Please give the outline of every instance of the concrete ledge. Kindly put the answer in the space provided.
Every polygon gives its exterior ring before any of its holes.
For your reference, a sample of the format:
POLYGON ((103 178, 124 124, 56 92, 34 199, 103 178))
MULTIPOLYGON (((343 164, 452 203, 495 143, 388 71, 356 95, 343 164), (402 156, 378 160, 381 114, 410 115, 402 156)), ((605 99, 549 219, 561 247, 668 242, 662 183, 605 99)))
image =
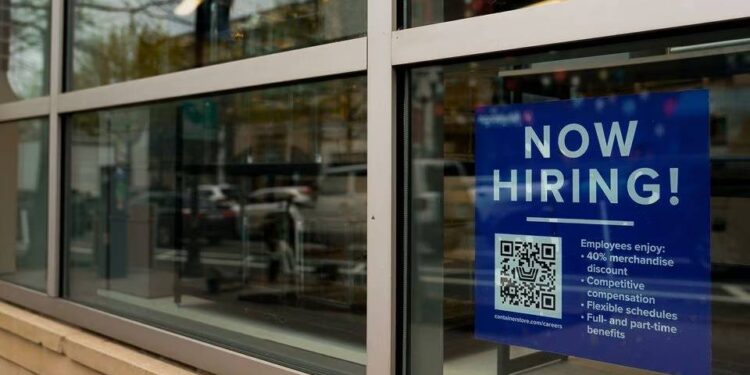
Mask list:
POLYGON ((196 375, 196 371, 88 332, 53 320, 0 301, 0 374, 17 374, 21 375, 40 374, 93 375, 97 374, 116 375, 196 375))
POLYGON ((86 333, 77 333, 67 337, 64 343, 64 351, 66 355, 77 362, 85 365, 105 374, 112 375, 194 375, 195 372, 181 368, 159 359, 131 349, 125 348, 120 344, 86 333))
POLYGON ((1 357, 0 358, 0 374, 17 375, 33 375, 33 373, 20 366, 1 357))
POLYGON ((0 303, 0 329, 8 331, 36 344, 40 344, 49 349, 58 353, 62 353, 64 337, 79 331, 77 329, 31 313, 26 310, 4 303, 0 303))
POLYGON ((64 355, 50 350, 42 346, 3 330, 0 330, 0 355, 6 361, 11 363, 16 367, 23 369, 22 373, 40 374, 44 375, 48 374, 93 375, 98 375, 102 373, 93 370, 72 360, 64 355))

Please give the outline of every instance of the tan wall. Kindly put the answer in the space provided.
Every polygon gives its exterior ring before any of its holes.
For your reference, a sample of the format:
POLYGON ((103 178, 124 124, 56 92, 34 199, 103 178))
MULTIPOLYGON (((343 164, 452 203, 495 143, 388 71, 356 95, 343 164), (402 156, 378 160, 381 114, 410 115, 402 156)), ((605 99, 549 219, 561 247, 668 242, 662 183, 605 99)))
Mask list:
POLYGON ((61 323, 0 301, 0 374, 17 375, 46 374, 63 375, 93 375, 97 374, 118 375, 185 375, 206 374, 170 362, 136 349, 61 323))

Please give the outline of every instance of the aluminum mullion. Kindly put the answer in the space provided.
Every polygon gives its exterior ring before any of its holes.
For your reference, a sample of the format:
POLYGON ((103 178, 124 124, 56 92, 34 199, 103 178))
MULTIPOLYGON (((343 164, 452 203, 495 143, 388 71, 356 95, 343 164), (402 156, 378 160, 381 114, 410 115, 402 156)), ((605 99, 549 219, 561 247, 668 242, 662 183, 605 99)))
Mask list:
POLYGON ((46 96, 42 97, 22 100, 8 103, 0 104, 0 122, 6 122, 45 116, 49 114, 50 104, 50 98, 46 96))
POLYGON ((367 375, 387 375, 396 373, 395 349, 397 340, 396 325, 396 211, 396 170, 396 132, 395 77, 391 61, 391 36, 396 24, 396 0, 368 0, 367 93, 367 147, 368 151, 367 198, 368 223, 367 232, 367 375))
POLYGON ((63 67, 63 55, 62 51, 64 30, 64 1, 52 1, 51 6, 50 29, 50 64, 49 85, 50 95, 49 100, 48 165, 47 240, 47 273, 46 278, 47 294, 52 297, 59 297, 61 268, 60 258, 61 250, 60 232, 61 224, 61 198, 60 194, 61 188, 61 162, 62 158, 61 149, 61 126, 58 111, 58 100, 62 85, 63 67))
POLYGON ((237 89, 364 71, 367 67, 367 38, 363 37, 355 39, 235 61, 99 87, 63 93, 58 97, 59 113, 65 113, 117 106, 237 89))
POLYGON ((694 0, 570 0, 545 5, 397 31, 393 33, 392 56, 393 65, 411 64, 518 49, 672 28, 748 18, 750 14, 750 0, 722 0, 716 1, 694 0))

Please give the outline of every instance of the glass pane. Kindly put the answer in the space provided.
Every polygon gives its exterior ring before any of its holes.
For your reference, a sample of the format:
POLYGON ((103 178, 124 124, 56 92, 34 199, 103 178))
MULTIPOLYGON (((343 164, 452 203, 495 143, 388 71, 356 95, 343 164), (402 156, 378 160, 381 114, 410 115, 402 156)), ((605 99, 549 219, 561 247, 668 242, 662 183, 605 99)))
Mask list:
POLYGON ((224 62, 363 36, 366 29, 366 0, 166 0, 71 0, 73 20, 70 28, 71 70, 67 88, 73 90, 120 82, 224 62))
POLYGON ((0 212, 0 278, 18 284, 39 290, 46 291, 47 237, 47 232, 48 156, 47 152, 48 126, 47 120, 36 119, 0 124, 0 164, 2 164, 3 177, 0 181, 0 200, 3 208, 0 212))
POLYGON ((415 27, 467 18, 489 14, 503 12, 533 6, 537 6, 558 3, 562 0, 409 0, 409 13, 410 27, 415 27))
POLYGON ((50 0, 0 0, 0 103, 48 95, 49 61, 48 57, 49 49, 49 24, 50 0))
POLYGON ((366 178, 366 123, 365 78, 354 77, 70 115, 66 120, 69 182, 65 201, 67 246, 67 298, 312 373, 363 374, 365 362, 366 290, 366 191, 361 188, 366 178))
MULTIPOLYGON (((603 108, 615 102, 618 112, 631 113, 640 110, 635 106, 659 95, 686 95, 707 90, 708 115, 702 130, 711 149, 706 149, 706 167, 710 158, 710 184, 706 175, 706 186, 698 187, 706 199, 706 216, 680 219, 705 229, 706 244, 696 244, 706 254, 710 235, 710 264, 695 264, 691 260, 668 254, 660 258, 681 263, 677 267, 711 268, 703 283, 688 285, 653 267, 645 277, 647 288, 661 288, 657 297, 674 306, 682 299, 711 306, 710 320, 703 343, 674 340, 667 346, 677 352, 690 345, 705 345, 709 350, 689 354, 692 357, 710 357, 713 374, 744 374, 750 371, 750 349, 743 343, 750 334, 750 258, 743 242, 750 230, 750 112, 746 104, 750 100, 750 29, 736 29, 635 42, 604 43, 597 47, 563 48, 538 54, 501 57, 411 69, 410 82, 409 319, 408 351, 409 374, 505 374, 528 369, 533 374, 641 374, 645 370, 592 360, 587 354, 576 357, 546 352, 531 344, 523 346, 505 345, 502 339, 480 339, 475 315, 481 309, 495 311, 494 319, 516 319, 501 324, 534 333, 520 333, 512 339, 525 342, 547 342, 545 337, 556 337, 558 326, 545 329, 529 326, 556 322, 555 317, 540 318, 528 312, 510 312, 505 306, 496 307, 502 277, 513 277, 492 263, 495 277, 500 271, 501 281, 487 282, 496 291, 494 305, 492 299, 478 300, 476 276, 485 281, 477 259, 499 255, 479 253, 478 223, 486 220, 475 216, 487 211, 478 206, 482 194, 492 195, 496 185, 482 183, 493 175, 477 175, 489 152, 505 155, 507 147, 513 147, 498 138, 493 149, 478 156, 478 144, 487 144, 486 139, 475 138, 478 128, 477 115, 487 111, 506 114, 509 109, 589 106, 587 98, 601 98, 598 102, 603 108), (704 294, 681 294, 676 292, 689 287, 704 291, 704 294)), ((563 301, 581 298, 582 305, 561 313, 571 315, 562 319, 578 320, 566 328, 604 327, 587 315, 598 310, 607 319, 625 316, 587 302, 599 302, 585 293, 591 287, 576 282, 598 271, 587 266, 605 264, 585 257, 584 246, 563 249, 563 270, 575 264, 583 274, 563 273, 563 301)), ((570 340, 558 340, 554 352, 564 354, 594 352, 617 338, 585 333, 570 340)), ((518 112, 516 117, 496 117, 496 127, 514 126, 522 121, 532 121, 543 112, 518 112)), ((546 188, 533 184, 529 188, 535 198, 527 205, 548 210, 548 217, 563 209, 561 204, 540 202, 537 193, 546 188)), ((588 212, 597 219, 606 219, 617 208, 600 197, 588 212)), ((637 352, 635 340, 624 341, 617 355, 638 364, 631 354, 637 352)), ((677 109, 698 111, 698 108, 667 102, 655 112, 665 116, 677 109)), ((624 241, 617 229, 599 229, 601 240, 624 241)), ((638 122, 638 132, 653 130, 654 138, 664 129, 659 123, 638 122)), ((608 168, 618 168, 617 159, 588 167, 609 171, 608 168)), ((561 168, 545 161, 530 162, 526 168, 561 168)), ((519 214, 507 208, 499 209, 492 214, 509 217, 519 214)), ((536 154, 540 142, 518 142, 536 154)), ((565 224, 546 224, 554 237, 565 224)), ((621 307, 640 307, 636 302, 607 303, 621 307)), ((639 334, 631 327, 619 330, 631 337, 639 334)), ((611 274, 603 277, 614 282, 628 278, 611 274)), ((571 150, 583 145, 582 138, 571 141, 571 150)), ((588 200, 590 187, 581 188, 580 196, 588 200)), ((667 230, 693 236, 680 226, 667 230)), ((572 189, 569 181, 558 191, 564 194, 572 189)), ((551 143, 554 151, 559 146, 554 130, 551 143)), ((535 218, 515 229, 530 229, 535 218)), ((682 177, 680 189, 694 187, 682 177)), ((592 148, 599 140, 592 132, 589 139, 592 148)), ((524 199, 524 190, 519 182, 518 199, 524 199)), ((644 361, 636 366, 659 370, 644 361)), ((675 146, 668 136, 660 145, 675 146)), ((664 221, 652 224, 660 228, 670 228, 664 221)), ((669 318, 650 319, 668 325, 669 318)), ((620 122, 624 142, 626 122, 620 122)), ((670 189, 662 186, 663 199, 670 189)), ((579 165, 571 155, 569 165, 579 165)), ((519 171, 518 179, 523 180, 525 172, 519 171)), ((655 366, 666 366, 667 358, 655 366)))

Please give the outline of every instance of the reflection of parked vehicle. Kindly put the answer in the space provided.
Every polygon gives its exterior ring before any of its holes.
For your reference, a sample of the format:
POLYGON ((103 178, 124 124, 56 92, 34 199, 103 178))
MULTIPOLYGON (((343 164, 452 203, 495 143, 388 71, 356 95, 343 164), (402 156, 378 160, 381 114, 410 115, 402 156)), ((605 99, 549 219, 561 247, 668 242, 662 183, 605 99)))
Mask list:
POLYGON ((413 187, 412 191, 414 223, 412 227, 418 239, 415 252, 416 262, 435 267, 426 267, 421 276, 442 278, 446 275, 444 284, 439 286, 429 283, 422 284, 430 292, 422 296, 420 303, 446 305, 446 321, 465 318, 455 315, 453 311, 463 312, 466 303, 465 296, 471 295, 472 288, 474 249, 474 194, 484 194, 474 190, 475 180, 471 172, 472 164, 455 160, 425 158, 415 160, 412 165, 412 175, 413 187))
POLYGON ((207 199, 212 202, 224 202, 228 201, 235 202, 239 200, 239 194, 236 188, 231 185, 227 184, 219 184, 215 185, 198 185, 198 191, 201 197, 207 199))
POLYGON ((270 220, 278 220, 279 217, 287 214, 291 205, 304 206, 311 205, 313 200, 311 195, 312 189, 306 186, 283 186, 281 187, 275 187, 258 189, 249 195, 248 202, 243 209, 244 226, 245 234, 247 239, 261 239, 263 236, 263 226, 270 220))
POLYGON ((249 201, 255 202, 284 201, 300 205, 310 205, 313 199, 312 194, 312 189, 308 186, 282 186, 280 187, 261 188, 253 192, 249 195, 249 201))
POLYGON ((357 231, 354 226, 365 222, 367 205, 366 196, 366 165, 360 164, 336 167, 330 167, 323 170, 318 182, 318 194, 314 205, 304 207, 301 211, 307 234, 314 236, 325 236, 322 242, 331 243, 364 241, 364 238, 351 238, 357 231))
MULTIPOLYGON (((235 230, 236 226, 236 214, 231 205, 225 202, 213 202, 209 200, 199 198, 197 204, 198 208, 195 226, 186 226, 187 230, 198 230, 197 234, 202 237, 206 238, 212 243, 217 243, 223 238, 234 238, 236 234, 235 230)), ((182 209, 183 219, 193 219, 192 211, 189 205, 182 209)))
POLYGON ((412 178, 414 185, 416 220, 421 223, 438 223, 445 220, 452 222, 465 222, 473 220, 474 210, 474 180, 470 178, 464 165, 460 161, 437 159, 418 159, 414 161, 412 178), (452 203, 444 207, 444 200, 452 203))
POLYGON ((318 285, 325 285, 325 288, 308 288, 302 296, 306 301, 325 306, 357 311, 364 308, 364 297, 366 268, 367 182, 367 168, 365 164, 357 164, 324 168, 318 180, 318 193, 315 204, 300 209, 302 235, 301 242, 300 266, 311 274, 311 280, 318 285))
MULTIPOLYGON (((234 186, 227 184, 205 184, 198 186, 198 193, 201 199, 204 199, 219 204, 228 206, 235 214, 236 217, 239 213, 240 207, 240 193, 234 186)), ((188 196, 190 193, 190 189, 188 189, 188 196)))
POLYGON ((150 209, 151 217, 155 219, 155 238, 157 246, 176 248, 180 247, 179 235, 183 241, 194 232, 198 237, 207 239, 213 243, 234 235, 236 216, 229 205, 223 202, 213 202, 201 196, 197 197, 197 215, 193 217, 191 197, 177 194, 173 192, 149 192, 131 199, 129 205, 132 211, 144 206, 150 209))
POLYGON ((306 303, 341 309, 361 309, 364 305, 364 296, 366 265, 366 165, 359 164, 324 168, 314 188, 305 186, 282 186, 259 189, 249 195, 249 202, 243 208, 244 238, 259 245, 266 254, 254 254, 255 259, 268 263, 269 275, 275 275, 279 270, 289 273, 287 277, 297 283, 295 298, 304 299, 306 303), (279 260, 289 261, 285 268, 279 260), (287 249, 288 253, 279 252, 279 248, 287 249))

